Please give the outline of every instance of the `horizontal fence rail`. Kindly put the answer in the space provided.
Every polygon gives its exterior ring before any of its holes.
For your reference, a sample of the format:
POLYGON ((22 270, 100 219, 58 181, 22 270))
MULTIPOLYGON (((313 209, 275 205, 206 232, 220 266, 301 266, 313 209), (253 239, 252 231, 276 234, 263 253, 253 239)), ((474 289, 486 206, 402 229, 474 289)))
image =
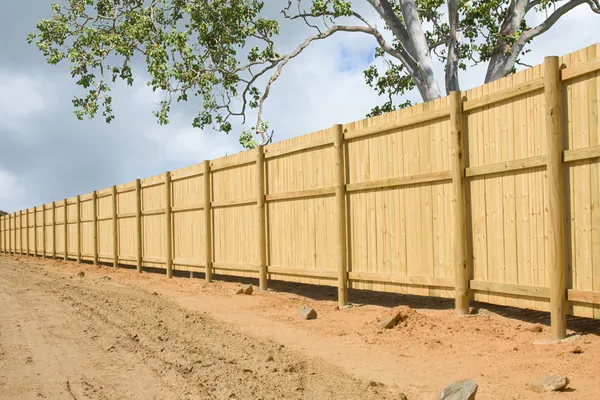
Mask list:
POLYGON ((214 273, 258 278, 260 287, 266 290, 269 279, 337 286, 340 305, 347 304, 348 288, 454 298, 458 313, 467 313, 470 300, 551 312, 553 337, 562 338, 566 333, 566 314, 600 319, 600 44, 562 57, 548 57, 542 64, 479 87, 380 116, 343 125, 170 172, 5 215, 0 217, 0 250, 5 253, 109 263, 135 265, 140 273, 146 267, 162 268, 170 278, 175 270, 202 271, 210 282, 214 273))

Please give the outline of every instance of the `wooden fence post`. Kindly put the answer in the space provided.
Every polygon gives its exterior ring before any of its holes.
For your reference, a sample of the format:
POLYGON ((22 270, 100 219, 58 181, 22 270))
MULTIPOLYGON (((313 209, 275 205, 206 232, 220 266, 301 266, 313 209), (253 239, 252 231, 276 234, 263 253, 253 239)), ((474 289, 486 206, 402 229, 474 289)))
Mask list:
POLYGON ((172 264, 172 220, 171 216, 172 210, 171 187, 171 175, 168 170, 165 174, 165 247, 166 245, 165 251, 166 263, 167 277, 171 279, 173 275, 172 264))
POLYGON ((205 275, 205 280, 208 282, 212 282, 212 277, 213 273, 212 266, 212 214, 211 203, 212 199, 211 190, 210 161, 206 160, 204 162, 204 208, 205 230, 205 236, 204 240, 206 264, 205 275))
POLYGON ((346 187, 345 170, 344 147, 344 136, 343 127, 340 123, 334 126, 334 141, 335 163, 334 173, 335 185, 335 204, 337 216, 337 225, 336 230, 337 234, 336 241, 336 251, 338 263, 338 302, 340 307, 345 306, 348 302, 348 286, 347 282, 348 278, 347 257, 346 228, 346 187))
POLYGON ((37 207, 38 206, 34 207, 34 212, 33 217, 34 215, 34 222, 33 220, 34 226, 34 257, 37 257, 38 255, 38 240, 37 227, 37 207))
POLYGON ((142 271, 142 223, 141 200, 141 183, 140 179, 136 179, 135 183, 136 185, 135 194, 136 192, 136 246, 137 266, 137 270, 140 274, 142 271))
POLYGON ((47 223, 46 218, 46 208, 45 203, 42 207, 42 213, 43 211, 42 220, 43 229, 42 232, 42 258, 46 258, 46 232, 47 226, 46 228, 47 223))
POLYGON ((13 254, 16 255, 17 253, 17 234, 16 221, 17 223, 16 217, 16 213, 17 212, 13 213, 13 254))
POLYGON ((20 255, 23 255, 25 250, 25 246, 23 242, 23 232, 23 210, 19 211, 19 220, 20 224, 19 228, 20 248, 20 255))
POLYGON ((449 96, 450 104, 451 165, 452 177, 452 227, 453 231, 451 247, 453 254, 455 281, 455 310, 460 315, 467 315, 469 311, 469 301, 470 297, 469 284, 469 272, 467 256, 466 203, 464 173, 465 169, 464 136, 462 128, 462 100, 460 91, 452 91, 449 96))
POLYGON ((52 252, 52 256, 55 260, 56 256, 56 204, 53 200, 52 205, 52 252))
POLYGON ((117 190, 116 185, 112 185, 112 211, 113 233, 113 267, 117 269, 119 265, 118 254, 119 239, 118 234, 118 211, 117 190))
POLYGON ((4 240, 5 228, 5 220, 4 216, 1 216, 0 219, 0 252, 3 253, 5 252, 5 244, 4 240))
POLYGON ((25 247, 26 251, 26 255, 29 256, 30 254, 30 240, 29 213, 29 208, 24 211, 26 212, 25 217, 26 231, 25 229, 26 245, 25 247))
POLYGON ((81 263, 82 251, 82 245, 81 241, 82 236, 81 229, 81 200, 80 195, 77 195, 76 200, 76 205, 77 211, 76 216, 77 220, 76 220, 77 242, 77 263, 81 263))
POLYGON ((97 200, 97 192, 93 190, 92 199, 92 211, 93 217, 92 221, 93 227, 93 265, 98 266, 98 233, 97 200))
POLYGON ((546 202, 545 209, 548 217, 545 225, 546 247, 546 259, 551 275, 550 280, 551 296, 550 303, 552 336, 555 341, 566 337, 566 272, 564 254, 565 222, 563 216, 565 209, 562 154, 563 156, 563 141, 561 107, 561 80, 558 56, 549 56, 544 59, 545 118, 547 147, 547 177, 545 198, 546 202))
POLYGON ((256 197, 257 201, 256 216, 258 248, 259 286, 261 290, 267 290, 268 283, 267 280, 267 265, 266 242, 265 205, 265 170, 264 165, 265 161, 264 156, 264 149, 262 145, 256 148, 256 178, 257 182, 256 187, 256 197))
POLYGON ((68 257, 68 204, 67 199, 64 199, 64 206, 63 215, 64 223, 63 227, 64 245, 64 261, 67 261, 68 257))

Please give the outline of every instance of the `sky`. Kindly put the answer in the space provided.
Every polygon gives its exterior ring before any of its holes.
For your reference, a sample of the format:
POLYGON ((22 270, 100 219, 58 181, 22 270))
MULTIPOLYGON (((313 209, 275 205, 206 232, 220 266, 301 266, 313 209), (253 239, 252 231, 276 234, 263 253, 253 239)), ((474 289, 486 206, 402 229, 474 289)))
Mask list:
MULTIPOLYGON (((159 126, 152 114, 161 98, 145 86, 145 72, 143 68, 135 69, 136 82, 133 87, 119 85, 113 89, 115 120, 107 125, 102 118, 80 121, 73 115, 72 97, 80 92, 70 76, 67 64, 48 66, 36 47, 26 43, 28 33, 34 31, 37 20, 50 17, 51 0, 20 0, 5 2, 0 18, 0 209, 12 212, 150 176, 241 151, 236 132, 249 128, 235 124, 231 135, 191 127, 191 121, 201 106, 198 98, 174 108, 169 126, 159 126)), ((313 43, 303 54, 290 62, 272 89, 266 104, 265 117, 275 131, 275 141, 313 132, 337 124, 362 119, 374 105, 383 103, 372 89, 365 85, 362 73, 373 61, 374 40, 369 36, 348 33, 313 43)), ((549 31, 536 39, 524 61, 532 65, 541 63, 545 55, 563 55, 600 41, 600 15, 594 14, 584 4, 565 16, 549 31)), ((302 25, 284 26, 278 41, 283 50, 292 50, 310 33, 302 25)), ((461 89, 465 90, 483 83, 486 66, 479 66, 461 75, 461 89)), ((381 23, 364 0, 353 0, 359 10, 369 19, 381 27, 381 23)), ((285 2, 266 0, 267 6, 274 13, 285 2)), ((407 98, 419 103, 418 93, 410 93, 407 98)), ((436 65, 438 76, 442 76, 443 65, 436 65)))

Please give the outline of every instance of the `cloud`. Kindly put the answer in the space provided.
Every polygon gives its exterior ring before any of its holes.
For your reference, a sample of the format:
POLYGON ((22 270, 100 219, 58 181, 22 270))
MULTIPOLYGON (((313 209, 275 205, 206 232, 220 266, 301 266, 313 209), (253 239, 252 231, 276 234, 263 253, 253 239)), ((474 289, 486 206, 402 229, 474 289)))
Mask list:
POLYGON ((0 201, 13 201, 18 199, 25 194, 25 190, 19 183, 19 179, 15 174, 8 170, 0 166, 0 188, 3 188, 0 191, 0 201))
POLYGON ((30 117, 45 110, 47 105, 44 95, 45 90, 43 84, 39 78, 16 72, 11 72, 0 70, 0 91, 3 95, 0 98, 0 124, 9 129, 18 131, 22 133, 27 133, 24 126, 30 117))

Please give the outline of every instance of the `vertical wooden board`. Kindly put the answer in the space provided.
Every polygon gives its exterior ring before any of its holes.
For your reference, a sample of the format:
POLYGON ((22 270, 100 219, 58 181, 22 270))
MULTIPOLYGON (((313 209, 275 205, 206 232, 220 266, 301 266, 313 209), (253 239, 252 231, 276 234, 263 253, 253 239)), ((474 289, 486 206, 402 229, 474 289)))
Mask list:
MULTIPOLYGON (((530 273, 531 265, 530 244, 529 240, 530 234, 530 228, 529 221, 530 217, 529 208, 529 178, 530 170, 516 172, 514 177, 515 183, 516 259, 516 282, 509 282, 524 285, 531 285, 531 280, 530 273)), ((520 159, 528 157, 528 137, 527 114, 527 98, 532 95, 526 95, 516 98, 512 104, 514 116, 513 122, 514 142, 514 155, 515 159, 520 159)), ((524 297, 519 300, 519 306, 525 308, 534 308, 534 303, 531 298, 524 297)), ((517 85, 526 81, 526 77, 524 73, 514 75, 513 83, 517 85)))
POLYGON ((56 203, 55 210, 55 234, 54 232, 56 255, 63 255, 64 251, 64 242, 63 227, 64 221, 63 206, 62 202, 60 203, 56 203))
MULTIPOLYGON (((591 176, 590 159, 574 162, 572 166, 573 173, 572 192, 574 226, 575 260, 573 267, 575 275, 574 288, 580 290, 592 290, 592 227, 591 192, 590 188, 591 176)), ((589 113, 587 77, 583 76, 575 79, 571 83, 571 106, 573 110, 572 121, 572 144, 574 149, 589 147, 590 143, 589 120, 589 113)), ((578 316, 593 317, 593 308, 588 305, 573 304, 573 313, 578 316)), ((586 61, 587 55, 584 51, 579 51, 571 60, 578 64, 586 61)))
MULTIPOLYGON (((189 207, 197 207, 203 204, 204 189, 203 188, 203 175, 175 180, 172 183, 172 192, 173 206, 174 208, 189 207)), ((133 192, 133 193, 135 197, 135 192, 133 192)))
MULTIPOLYGON (((422 247, 421 258, 421 270, 418 276, 430 277, 434 277, 434 248, 433 237, 432 184, 429 183, 420 185, 422 218, 421 233, 422 247)), ((420 174, 434 172, 431 166, 432 162, 431 157, 432 141, 432 124, 428 123, 422 125, 419 131, 418 137, 419 143, 419 170, 420 174)), ((430 102, 423 104, 425 112, 433 109, 434 103, 430 102)), ((422 291, 423 295, 431 295, 430 289, 425 287, 422 291)))
POLYGON ((252 212, 256 206, 250 205, 251 206, 230 207, 214 209, 213 213, 215 224, 214 228, 215 234, 215 239, 214 254, 215 263, 224 263, 246 265, 251 265, 255 264, 257 257, 256 238, 253 232, 256 232, 255 225, 255 219, 252 212))
POLYGON ((119 254, 120 259, 119 262, 124 264, 135 265, 135 261, 129 260, 121 260, 121 258, 127 258, 134 259, 137 257, 136 224, 135 218, 128 217, 130 218, 119 218, 118 221, 119 254))
POLYGON ((36 211, 36 226, 35 231, 36 229, 37 243, 37 255, 42 255, 43 245, 43 241, 42 243, 44 229, 43 222, 43 215, 44 213, 42 209, 42 206, 39 206, 36 211))
MULTIPOLYGON (((517 263, 516 218, 516 196, 515 173, 510 172, 502 175, 504 227, 504 247, 503 282, 507 283, 518 284, 517 263)), ((515 151, 516 131, 514 128, 514 117, 513 110, 515 102, 519 99, 513 99, 500 103, 501 113, 501 120, 502 160, 515 160, 515 151)), ((500 89, 506 89, 513 86, 513 77, 509 77, 501 80, 500 85, 500 89)), ((515 307, 519 305, 519 296, 506 296, 506 304, 515 307)))
POLYGON ((200 264, 205 261, 204 239, 205 235, 204 219, 202 210, 179 212, 173 214, 173 256, 174 260, 185 260, 200 264))
MULTIPOLYGON (((165 221, 164 214, 157 214, 155 215, 147 215, 142 217, 142 239, 143 257, 147 258, 164 260, 165 256, 165 237, 163 233, 165 230, 165 221)), ((150 262, 146 263, 144 259, 144 265, 151 265, 150 262)))
MULTIPOLYGON (((590 185, 591 190, 592 236, 592 290, 596 291, 600 291, 600 168, 599 159, 591 160, 590 167, 591 180, 590 185)), ((600 87, 600 73, 597 71, 588 76, 587 80, 588 90, 588 108, 590 144, 592 146, 600 145, 600 139, 599 106, 598 95, 600 87)), ((587 52, 588 60, 593 60, 600 56, 600 44, 587 47, 587 52)), ((600 304, 594 307, 593 315, 595 319, 600 319, 600 304)))
MULTIPOLYGON (((479 204, 473 222, 476 235, 476 243, 474 246, 474 274, 476 280, 486 281, 490 281, 488 275, 488 238, 487 215, 486 176, 472 179, 472 198, 476 198, 479 204)), ((477 128, 475 135, 477 138, 477 155, 474 159, 474 166, 481 165, 485 165, 487 161, 486 153, 490 153, 486 136, 488 129, 488 124, 485 108, 475 111, 475 121, 477 128)), ((484 85, 475 89, 475 98, 481 97, 487 94, 488 90, 488 85, 484 85)), ((489 294, 485 292, 477 293, 476 291, 474 299, 478 301, 489 302, 489 294)))
MULTIPOLYGON (((407 275, 412 276, 420 276, 422 269, 422 257, 424 245, 422 241, 423 218, 422 214, 421 185, 413 185, 405 188, 405 197, 406 201, 405 206, 407 230, 407 275)), ((406 175, 414 175, 420 173, 419 151, 419 129, 418 126, 406 131, 404 138, 404 167, 406 175)), ((424 288, 420 287, 409 287, 406 291, 410 294, 420 295, 424 294, 424 288)), ((421 107, 416 106, 412 109, 418 113, 421 111, 421 107)))

